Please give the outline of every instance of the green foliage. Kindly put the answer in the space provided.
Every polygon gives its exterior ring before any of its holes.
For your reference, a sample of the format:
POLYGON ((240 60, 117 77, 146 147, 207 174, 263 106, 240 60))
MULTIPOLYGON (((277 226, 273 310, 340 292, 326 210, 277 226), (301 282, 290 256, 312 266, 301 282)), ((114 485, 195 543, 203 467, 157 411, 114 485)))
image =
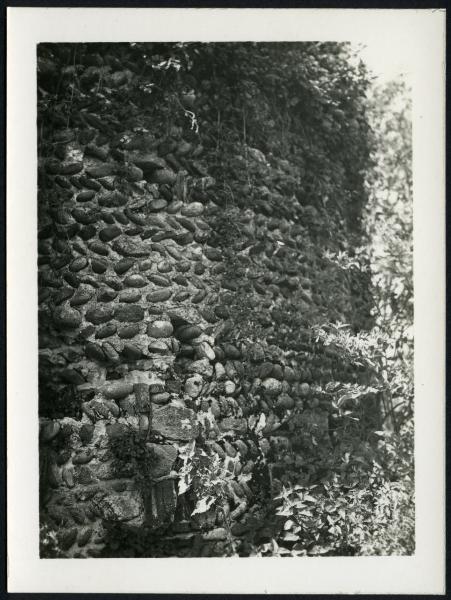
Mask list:
POLYGON ((179 480, 178 491, 179 495, 184 494, 188 492, 194 507, 192 515, 207 512, 212 506, 221 507, 227 495, 226 490, 227 483, 233 478, 232 472, 226 468, 225 464, 217 454, 212 453, 208 454, 205 450, 198 446, 197 447, 195 442, 190 442, 185 448, 181 448, 179 454, 183 464, 179 473, 179 480))
POLYGON ((326 481, 310 487, 296 486, 288 490, 284 489, 278 498, 283 502, 277 511, 277 515, 284 517, 283 531, 279 534, 278 545, 286 547, 291 555, 363 555, 386 554, 411 554, 414 549, 414 521, 413 516, 412 481, 408 479, 392 482, 387 479, 384 467, 374 461, 369 467, 357 457, 346 453, 343 458, 341 468, 326 481))
POLYGON ((137 485, 145 491, 151 484, 151 479, 150 475, 152 468, 155 463, 155 453, 151 446, 147 444, 147 432, 137 431, 131 428, 126 435, 116 438, 110 440, 110 449, 113 455, 113 461, 112 465, 115 472, 116 477, 132 477, 137 485))
POLYGON ((45 523, 41 523, 39 530, 39 554, 40 558, 60 558, 64 557, 64 554, 60 548, 56 531, 52 529, 49 525, 45 523))
POLYGON ((411 361, 413 356, 413 222, 411 100, 410 91, 405 82, 401 79, 375 89, 369 105, 369 116, 373 127, 375 140, 373 158, 376 167, 367 173, 367 184, 372 200, 368 203, 365 223, 371 243, 369 249, 372 266, 374 283, 378 291, 377 316, 382 327, 386 327, 396 337, 397 347, 406 360, 411 361))

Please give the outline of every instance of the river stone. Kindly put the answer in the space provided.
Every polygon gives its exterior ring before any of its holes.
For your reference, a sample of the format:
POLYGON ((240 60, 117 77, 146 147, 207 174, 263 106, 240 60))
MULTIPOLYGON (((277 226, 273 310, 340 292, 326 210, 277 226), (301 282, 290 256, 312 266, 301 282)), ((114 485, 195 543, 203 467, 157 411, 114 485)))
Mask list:
POLYGON ((151 176, 151 181, 154 183, 171 185, 175 183, 176 179, 176 174, 172 171, 168 169, 158 169, 153 172, 151 176))
POLYGON ((121 304, 115 307, 114 315, 117 320, 121 322, 138 322, 144 319, 144 309, 138 305, 134 304, 121 304))
POLYGON ((276 408, 285 410, 286 409, 291 409, 294 407, 295 403, 293 399, 288 395, 289 394, 283 393, 277 398, 276 408))
POLYGON ((177 283, 179 285, 186 287, 188 286, 188 282, 187 278, 182 275, 179 273, 180 274, 176 274, 173 278, 173 282, 177 283))
POLYGON ((63 276, 64 280, 70 285, 74 288, 76 288, 80 285, 80 281, 78 277, 73 273, 69 272, 66 272, 63 276))
POLYGON ((151 153, 143 154, 134 155, 130 156, 130 160, 137 166, 146 174, 151 173, 156 170, 163 169, 167 166, 165 160, 155 154, 151 153))
POLYGON ((85 381, 83 377, 76 369, 66 368, 61 371, 60 375, 61 379, 67 383, 70 383, 74 385, 82 385, 85 381))
MULTIPOLYGON (((64 288, 63 288, 57 292, 53 299, 56 305, 60 304, 73 296, 74 292, 73 288, 66 287, 64 288)), ((50 291, 49 294, 50 296, 50 291)))
POLYGON ((111 336, 115 334, 117 329, 117 325, 113 323, 109 323, 104 326, 100 328, 97 330, 95 335, 96 339, 103 339, 111 336))
POLYGON ((138 360, 142 357, 142 353, 141 349, 137 346, 133 344, 129 343, 125 343, 123 348, 121 352, 122 356, 128 361, 134 361, 138 360))
POLYGON ((118 380, 118 381, 107 384, 101 388, 101 390, 105 397, 111 399, 120 399, 125 397, 133 392, 133 384, 126 382, 122 380, 118 380))
POLYGON ((147 332, 148 336, 156 338, 163 338, 170 337, 173 332, 173 327, 170 321, 158 320, 148 324, 147 332))
POLYGON ((283 380, 283 370, 280 364, 274 364, 271 374, 272 377, 281 381, 283 380))
POLYGON ((227 532, 225 528, 217 528, 202 534, 202 539, 205 541, 218 541, 225 540, 227 537, 227 532))
POLYGON ((214 308, 214 311, 217 316, 218 317, 222 319, 227 319, 230 315, 230 311, 228 307, 224 305, 219 305, 214 308))
POLYGON ((113 312, 112 308, 105 306, 97 306, 90 309, 86 312, 86 320, 95 325, 103 324, 109 321, 113 317, 113 312))
POLYGON ((122 230, 116 225, 112 225, 110 226, 105 228, 99 231, 99 237, 102 242, 107 242, 112 240, 119 236, 122 232, 122 230))
POLYGON ((201 375, 196 374, 186 380, 184 388, 184 392, 192 398, 197 398, 202 390, 203 383, 203 379, 201 375))
POLYGON ((182 215, 189 217, 194 217, 199 216, 204 212, 205 208, 200 202, 193 202, 191 203, 183 206, 181 210, 182 215))
POLYGON ((103 361, 105 360, 105 356, 103 352, 102 347, 97 344, 92 342, 88 342, 85 348, 85 352, 86 356, 94 360, 99 361, 103 361))
POLYGON ((61 430, 61 424, 57 421, 49 421, 44 424, 41 429, 40 433, 42 441, 48 442, 54 439, 58 434, 61 430))
POLYGON ((213 366, 207 358, 203 358, 192 362, 190 366, 190 370, 192 373, 196 373, 208 379, 212 378, 213 372, 213 366))
POLYGON ((130 339, 134 337, 139 333, 140 329, 140 328, 139 324, 127 324, 129 325, 122 326, 118 328, 118 336, 123 339, 130 339))
POLYGON ((262 379, 269 377, 273 370, 273 363, 266 361, 261 364, 258 372, 258 376, 262 379))
POLYGON ((89 451, 82 451, 72 457, 72 463, 75 465, 87 464, 89 462, 93 459, 94 455, 91 451, 87 450, 89 451))
POLYGON ((196 304, 199 303, 204 300, 207 295, 207 290, 201 290, 195 294, 192 298, 192 302, 196 304))
POLYGON ((116 298, 118 294, 118 292, 114 290, 106 288, 105 288, 101 290, 100 289, 97 295, 97 301, 100 302, 110 302, 116 298))
POLYGON ((87 226, 81 227, 79 233, 79 237, 86 241, 94 237, 96 233, 96 229, 94 225, 89 225, 87 226))
POLYGON ((124 284, 127 286, 137 288, 145 287, 148 283, 145 278, 138 274, 131 274, 133 275, 128 275, 124 280, 124 284))
POLYGON ((184 290, 180 290, 174 295, 173 300, 176 302, 184 302, 189 296, 190 295, 188 291, 184 290))
POLYGON ((147 215, 141 212, 135 212, 128 208, 124 208, 124 214, 136 225, 141 227, 146 225, 148 221, 148 219, 147 215))
POLYGON ((236 386, 234 382, 230 380, 226 380, 224 384, 224 391, 226 395, 233 395, 236 389, 236 386))
POLYGON ((161 273, 167 273, 172 271, 172 265, 169 261, 165 260, 161 261, 157 264, 157 270, 161 273))
POLYGON ((94 223, 98 220, 99 216, 98 211, 90 210, 82 208, 73 209, 71 214, 78 223, 85 225, 90 225, 94 223))
POLYGON ((162 275, 155 274, 151 274, 149 275, 148 276, 148 280, 156 285, 164 287, 168 287, 171 285, 171 281, 166 277, 162 275))
POLYGON ((204 264, 200 262, 197 262, 194 267, 194 273, 197 275, 201 275, 205 272, 206 268, 204 264))
POLYGON ((141 516, 144 510, 141 494, 137 491, 126 491, 120 494, 111 494, 100 499, 99 500, 93 499, 93 501, 100 512, 102 517, 108 521, 119 522, 129 521, 137 517, 141 516))
POLYGON ((298 378, 298 377, 295 371, 290 367, 289 366, 285 366, 284 371, 284 378, 287 382, 292 383, 296 382, 298 378))
POLYGON ((84 257, 78 257, 72 261, 69 267, 72 272, 77 272, 87 267, 88 263, 88 260, 84 257))
POLYGON ((93 199, 95 195, 95 191, 93 190, 86 190, 81 192, 76 196, 76 200, 80 202, 85 202, 93 199))
POLYGON ((106 342, 102 344, 102 348, 104 352, 107 359, 112 362, 115 363, 119 362, 119 355, 118 353, 112 344, 108 342, 106 342))
POLYGON ((64 482, 68 488, 73 488, 75 484, 74 481, 73 473, 73 469, 65 467, 62 470, 62 478, 64 482))
MULTIPOLYGON (((116 191, 103 193, 99 198, 98 196, 98 202, 100 206, 108 208, 118 208, 124 206, 127 202, 127 197, 123 194, 115 190, 116 191)), ((123 224, 127 224, 127 219, 124 223, 117 218, 116 213, 115 215, 116 219, 123 224)))
POLYGON ((103 401, 103 403, 114 417, 119 417, 120 413, 119 407, 117 405, 113 400, 107 400, 107 399, 103 401))
POLYGON ((102 243, 97 241, 92 241, 88 246, 91 251, 102 256, 107 256, 109 253, 109 247, 102 243))
POLYGON ((113 245, 113 249, 118 253, 126 257, 146 257, 150 254, 152 250, 149 242, 145 242, 141 240, 137 241, 128 236, 124 235, 114 240, 113 245))
POLYGON ((95 292, 90 286, 82 285, 77 289, 75 293, 72 297, 70 301, 70 306, 79 306, 87 303, 93 296, 95 292))
POLYGON ((194 439, 197 436, 198 430, 195 413, 190 409, 169 404, 163 407, 155 409, 153 413, 152 430, 167 438, 176 440, 187 441, 194 439))
POLYGON ((155 394, 163 392, 165 388, 165 383, 163 382, 157 382, 149 384, 149 391, 151 394, 155 394))
POLYGON ((226 357, 233 360, 236 360, 241 358, 241 353, 236 346, 233 345, 229 343, 225 343, 224 345, 223 343, 223 349, 226 357))
POLYGON ((79 333, 79 338, 82 340, 86 340, 93 335, 96 330, 96 328, 92 325, 86 325, 88 326, 82 328, 79 333))
POLYGON ((116 169, 114 164, 108 163, 103 164, 99 165, 86 169, 87 176, 97 179, 109 176, 114 174, 116 169))
POLYGON ((176 270, 182 273, 186 272, 185 273, 189 271, 191 267, 191 263, 187 261, 181 261, 175 265, 176 270))
POLYGON ((169 349, 167 345, 164 341, 160 339, 156 339, 156 340, 152 342, 148 345, 148 349, 150 353, 159 354, 167 354, 169 353, 169 349))
POLYGON ((128 289, 121 291, 119 295, 119 302, 134 303, 139 302, 141 298, 141 292, 137 289, 128 289))
MULTIPOLYGON (((50 264, 54 270, 58 270, 65 266, 71 262, 72 256, 69 254, 62 254, 58 256, 57 256, 51 260, 50 264)), ((47 257, 45 261, 43 264, 48 264, 48 262, 47 257)))
POLYGON ((299 392, 302 397, 307 397, 310 391, 310 387, 308 383, 301 383, 299 387, 299 392))
POLYGON ((99 147, 92 143, 90 143, 85 147, 84 151, 85 155, 94 157, 99 159, 103 161, 106 161, 108 157, 108 150, 99 147))
POLYGON ((176 329, 175 333, 175 337, 182 342, 188 342, 200 336, 203 332, 199 326, 195 325, 186 325, 176 329))
POLYGON ((153 266, 154 265, 154 261, 151 259, 147 259, 145 260, 140 262, 139 265, 139 270, 142 272, 150 270, 153 266))
POLYGON ((146 297, 147 301, 152 302, 160 302, 168 300, 171 296, 172 294, 172 290, 168 289, 164 289, 160 290, 157 290, 146 295, 146 297))
POLYGON ((170 399, 170 394, 167 392, 158 392, 160 393, 151 394, 150 398, 153 403, 163 405, 161 404, 166 404, 170 399))
POLYGON ((133 266, 135 262, 133 259, 129 258, 125 258, 120 260, 114 265, 114 269, 117 274, 121 275, 125 273, 133 266))
POLYGON ((63 305, 55 309, 53 316, 54 321, 56 325, 62 328, 66 328, 71 329, 79 327, 82 321, 82 317, 78 310, 63 305))
POLYGON ((105 284, 117 291, 119 291, 123 289, 123 285, 121 281, 118 279, 111 277, 104 279, 105 284))
POLYGON ((149 203, 148 207, 150 211, 154 212, 158 212, 166 208, 168 204, 166 200, 162 198, 156 198, 158 199, 154 199, 149 203))
POLYGON ((167 444, 161 444, 147 443, 146 446, 151 449, 154 455, 149 475, 153 478, 158 478, 169 474, 177 457, 177 450, 174 446, 167 444))
POLYGON ((206 246, 203 250, 204 253, 207 258, 212 261, 222 261, 222 255, 221 251, 215 248, 207 247, 206 246))
POLYGON ((174 232, 171 236, 174 241, 179 245, 182 246, 186 246, 190 244, 190 243, 194 241, 194 237, 192 233, 192 232, 187 231, 189 232, 181 232, 183 233, 174 232))
POLYGON ((102 274, 107 270, 108 266, 105 262, 95 258, 91 260, 91 267, 94 273, 101 274, 102 274))
POLYGON ((182 260, 183 256, 182 255, 177 249, 172 246, 168 246, 170 245, 166 246, 165 245, 165 249, 170 256, 176 260, 182 260))
POLYGON ((262 381, 262 386, 266 395, 271 396, 276 396, 282 392, 282 383, 278 380, 274 378, 268 377, 262 381))

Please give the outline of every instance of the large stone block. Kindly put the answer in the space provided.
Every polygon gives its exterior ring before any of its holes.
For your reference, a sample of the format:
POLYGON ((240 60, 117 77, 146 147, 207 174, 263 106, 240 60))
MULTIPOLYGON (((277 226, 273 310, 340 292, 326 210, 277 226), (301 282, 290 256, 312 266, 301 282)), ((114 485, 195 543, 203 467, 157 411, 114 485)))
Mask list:
POLYGON ((177 503, 177 496, 175 488, 174 481, 169 479, 157 483, 151 487, 145 498, 145 507, 146 521, 149 526, 154 529, 173 521, 177 503))
POLYGON ((103 519, 110 521, 123 522, 132 520, 143 515, 144 511, 144 506, 141 494, 137 491, 127 491, 119 494, 111 494, 104 497, 96 503, 103 519))
POLYGON ((153 478, 158 478, 169 474, 177 457, 177 450, 174 446, 167 444, 162 445, 158 444, 148 443, 147 446, 153 451, 154 459, 149 475, 153 478))
POLYGON ((173 405, 167 405, 153 411, 152 428, 153 430, 167 438, 186 441, 193 439, 197 436, 198 428, 195 417, 195 413, 190 409, 173 405))

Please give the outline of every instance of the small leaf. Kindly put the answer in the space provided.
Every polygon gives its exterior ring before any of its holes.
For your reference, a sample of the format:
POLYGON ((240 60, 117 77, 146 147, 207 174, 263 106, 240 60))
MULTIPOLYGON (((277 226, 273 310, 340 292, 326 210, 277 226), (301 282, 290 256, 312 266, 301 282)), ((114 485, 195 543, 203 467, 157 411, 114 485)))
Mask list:
POLYGON ((192 515, 203 513, 207 511, 214 502, 214 498, 213 497, 209 497, 207 498, 202 498, 198 501, 194 510, 191 514, 192 515))

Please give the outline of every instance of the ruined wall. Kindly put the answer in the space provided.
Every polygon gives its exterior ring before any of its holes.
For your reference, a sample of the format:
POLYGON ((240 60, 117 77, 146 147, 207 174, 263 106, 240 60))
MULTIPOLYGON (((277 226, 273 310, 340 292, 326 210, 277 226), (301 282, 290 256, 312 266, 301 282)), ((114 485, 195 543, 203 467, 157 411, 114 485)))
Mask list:
POLYGON ((294 477, 313 482, 318 475, 307 458, 327 456, 333 444, 327 383, 360 380, 366 373, 356 373, 336 353, 315 343, 313 325, 340 320, 354 325, 356 330, 370 326, 371 297, 366 276, 343 270, 324 253, 349 250, 360 243, 360 215, 365 199, 362 174, 367 158, 365 118, 359 104, 365 85, 334 44, 271 45, 86 44, 82 45, 41 45, 38 50, 39 238, 40 497, 44 557, 51 554, 46 532, 56 531, 59 551, 65 556, 221 556, 234 551, 246 556, 246 543, 239 537, 257 521, 255 540, 265 540, 265 502, 294 477))

